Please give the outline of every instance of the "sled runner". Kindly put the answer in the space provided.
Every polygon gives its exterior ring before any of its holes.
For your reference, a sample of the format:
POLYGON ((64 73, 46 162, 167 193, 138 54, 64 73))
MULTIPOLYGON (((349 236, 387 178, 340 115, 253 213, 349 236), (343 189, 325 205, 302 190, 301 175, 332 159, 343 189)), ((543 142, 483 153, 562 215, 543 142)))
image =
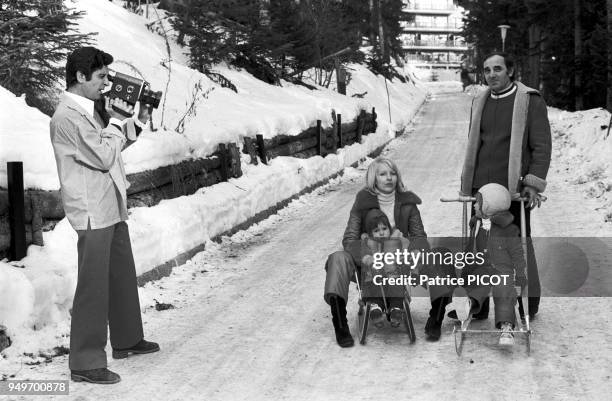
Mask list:
MULTIPOLYGON (((514 307, 516 319, 514 330, 508 331, 516 338, 524 338, 526 347, 527 355, 530 355, 531 349, 531 339, 532 331, 530 326, 528 306, 528 276, 523 286, 514 286, 518 300, 514 307), (521 313, 520 303, 523 307, 523 313, 521 313)), ((481 330, 471 329, 470 325, 472 321, 472 314, 468 313, 463 316, 459 316, 459 324, 453 328, 454 341, 456 353, 460 356, 462 352, 464 343, 467 336, 472 335, 492 335, 499 336, 500 330, 481 330)), ((466 196, 461 196, 452 198, 441 198, 441 202, 461 202, 463 210, 462 213, 462 249, 466 251, 471 238, 473 238, 480 228, 480 220, 477 220, 475 228, 468 237, 469 225, 469 216, 468 207, 471 203, 476 201, 476 197, 466 196)), ((512 201, 517 201, 521 203, 520 212, 520 225, 521 245, 526 264, 528 250, 526 232, 525 211, 524 207, 526 198, 519 198, 512 201)), ((546 197, 538 195, 540 201, 545 201, 546 197)), ((529 269, 525 269, 526 276, 529 269)))

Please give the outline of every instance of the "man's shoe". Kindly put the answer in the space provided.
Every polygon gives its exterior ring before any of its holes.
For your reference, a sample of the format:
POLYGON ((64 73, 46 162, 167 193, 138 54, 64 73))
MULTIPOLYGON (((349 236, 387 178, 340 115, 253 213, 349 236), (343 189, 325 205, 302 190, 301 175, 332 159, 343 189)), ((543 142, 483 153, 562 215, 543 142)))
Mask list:
POLYGON ((444 316, 446 306, 451 303, 451 297, 439 297, 431 301, 431 309, 429 313, 429 317, 426 324, 425 328, 425 332, 427 335, 427 341, 439 341, 441 334, 441 327, 444 316))
POLYGON ((114 384, 122 381, 119 375, 111 371, 106 368, 97 368, 99 369, 83 370, 84 371, 71 370, 71 379, 76 382, 87 382, 97 384, 114 384))
POLYGON ((128 348, 118 349, 113 348, 112 357, 115 359, 122 359, 127 358, 129 354, 144 354, 156 352, 160 350, 160 348, 158 344, 154 342, 150 342, 143 339, 133 346, 128 348))
POLYGON ((389 317, 390 323, 391 326, 395 328, 399 327, 402 321, 403 315, 403 311, 399 308, 395 307, 391 309, 389 317))
POLYGON ((502 346, 510 346, 514 345, 514 337, 512 332, 513 328, 512 324, 507 322, 505 322, 501 324, 501 331, 499 341, 499 345, 502 346))
POLYGON ((427 335, 427 341, 439 341, 441 334, 441 328, 442 322, 437 320, 435 317, 430 316, 426 322, 425 331, 427 335))
POLYGON ((369 314, 370 320, 374 325, 376 327, 380 329, 380 328, 384 327, 384 319, 382 310, 379 305, 373 304, 372 303, 371 308, 369 314))
POLYGON ((488 319, 489 311, 490 297, 488 297, 483 300, 483 303, 478 313, 472 315, 472 319, 475 320, 484 320, 488 319))

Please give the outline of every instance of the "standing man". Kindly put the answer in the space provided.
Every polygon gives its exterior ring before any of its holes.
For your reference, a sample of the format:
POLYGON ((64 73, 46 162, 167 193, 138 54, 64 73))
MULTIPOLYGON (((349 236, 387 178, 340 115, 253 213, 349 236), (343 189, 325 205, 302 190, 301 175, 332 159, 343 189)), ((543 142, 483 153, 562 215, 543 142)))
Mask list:
POLYGON ((121 156, 122 149, 134 142, 143 125, 150 118, 149 108, 141 104, 137 122, 114 110, 118 109, 131 115, 134 109, 122 100, 105 99, 105 109, 110 119, 107 126, 102 117, 94 108, 94 102, 99 99, 108 83, 108 66, 114 60, 111 55, 92 47, 83 47, 72 52, 68 57, 66 65, 67 88, 50 122, 50 133, 60 180, 62 200, 66 216, 78 235, 78 280, 73 302, 72 313, 69 366, 72 380, 104 384, 118 383, 121 377, 108 369, 105 350, 108 326, 114 358, 126 358, 130 353, 139 354, 159 351, 158 344, 144 340, 134 263, 127 223, 127 210, 126 189, 128 185, 121 156))
MULTIPOLYGON (((466 195, 472 195, 485 184, 497 183, 507 187, 514 199, 520 195, 529 199, 525 204, 526 234, 530 238, 530 210, 541 205, 537 195, 546 189, 546 179, 551 157, 551 134, 545 103, 538 91, 514 80, 514 62, 507 54, 497 52, 486 56, 484 63, 484 75, 489 88, 477 95, 472 104, 468 143, 461 179, 461 192, 466 195)), ((530 240, 528 244, 529 313, 531 318, 538 312, 540 297, 540 285, 538 272, 532 245, 530 240)), ((510 211, 514 217, 514 224, 520 225, 520 202, 512 202, 510 211)), ((487 318, 489 306, 488 298, 476 318, 487 318)))

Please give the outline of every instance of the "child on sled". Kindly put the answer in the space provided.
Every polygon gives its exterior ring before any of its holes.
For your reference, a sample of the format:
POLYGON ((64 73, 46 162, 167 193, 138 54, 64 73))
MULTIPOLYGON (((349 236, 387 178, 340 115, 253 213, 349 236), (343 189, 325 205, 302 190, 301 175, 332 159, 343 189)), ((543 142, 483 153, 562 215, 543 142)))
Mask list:
POLYGON ((387 217, 380 209, 372 209, 366 214, 365 221, 366 232, 362 236, 362 252, 361 261, 363 290, 367 297, 372 303, 370 311, 370 319, 375 326, 379 328, 384 326, 384 313, 386 311, 391 327, 399 327, 402 320, 402 311, 405 286, 401 285, 380 284, 380 277, 377 284, 373 283, 376 275, 388 278, 399 278, 402 274, 409 273, 409 267, 403 269, 395 263, 384 263, 381 268, 374 267, 374 253, 394 253, 399 249, 408 249, 408 240, 397 230, 393 232, 387 217))

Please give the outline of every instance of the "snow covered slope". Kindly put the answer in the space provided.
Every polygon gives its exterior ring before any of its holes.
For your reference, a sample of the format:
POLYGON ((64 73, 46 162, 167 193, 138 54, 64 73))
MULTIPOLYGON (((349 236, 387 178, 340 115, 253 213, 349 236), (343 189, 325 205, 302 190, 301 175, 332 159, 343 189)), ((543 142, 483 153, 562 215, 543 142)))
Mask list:
MULTIPOLYGON (((324 128, 332 124, 331 110, 343 115, 343 121, 353 120, 361 108, 370 109, 375 106, 382 121, 388 121, 388 102, 383 79, 374 75, 362 66, 352 65, 353 79, 349 86, 349 97, 327 89, 312 91, 304 87, 284 82, 282 87, 267 84, 242 71, 220 65, 214 68, 236 86, 238 93, 219 86, 202 73, 187 67, 186 49, 171 42, 167 48, 164 37, 147 29, 145 25, 158 19, 155 12, 150 12, 150 20, 127 11, 112 2, 91 0, 73 1, 74 7, 87 13, 79 22, 79 32, 97 32, 95 46, 115 56, 111 69, 146 78, 154 90, 163 90, 165 96, 153 116, 154 126, 161 129, 154 132, 144 132, 137 143, 123 153, 128 174, 176 163, 182 160, 211 154, 219 143, 235 142, 242 143, 242 137, 262 134, 266 139, 279 134, 294 135, 315 124, 321 118, 324 128), (368 91, 363 99, 351 97, 352 93, 361 93, 368 91), (183 120, 180 133, 175 132, 183 120), (193 111, 187 112, 193 103, 193 111)), ((59 183, 53 176, 55 166, 52 158, 48 157, 48 148, 38 150, 44 157, 31 152, 31 142, 10 141, 0 151, 0 160, 7 160, 15 155, 21 155, 27 175, 25 183, 27 188, 58 189, 59 183)), ((388 84, 392 113, 397 128, 411 119, 411 111, 423 101, 425 91, 418 89, 412 84, 396 82, 388 84)), ((23 116, 33 128, 29 130, 32 139, 48 144, 48 117, 36 112, 30 113, 8 91, 1 91, 0 100, 6 116, 23 116)), ((3 122, 0 138, 4 144, 6 131, 18 136, 18 129, 12 129, 3 122)), ((3 163, 0 167, 0 186, 7 186, 3 163)))

